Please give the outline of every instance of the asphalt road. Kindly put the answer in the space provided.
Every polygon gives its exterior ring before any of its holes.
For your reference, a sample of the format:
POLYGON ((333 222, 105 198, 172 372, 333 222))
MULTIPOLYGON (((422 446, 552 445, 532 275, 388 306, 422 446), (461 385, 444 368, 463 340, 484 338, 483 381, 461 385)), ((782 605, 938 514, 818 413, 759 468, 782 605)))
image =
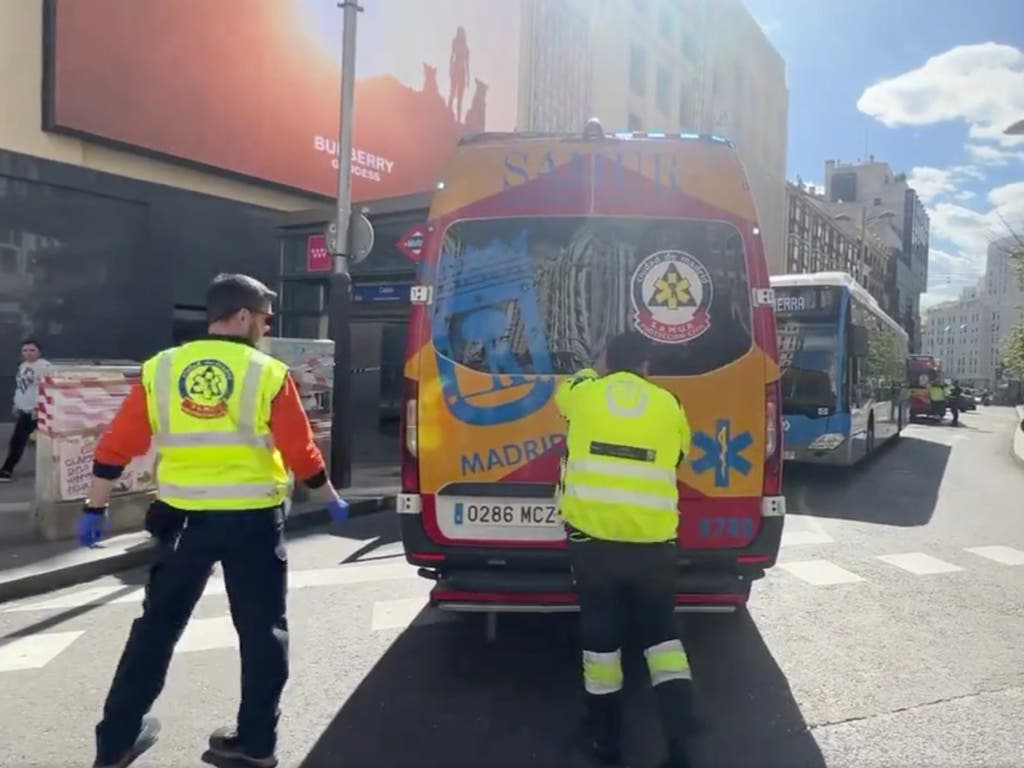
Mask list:
MULTIPOLYGON (((790 509, 780 566, 755 587, 749 614, 690 617, 683 627, 707 729, 694 746, 698 766, 956 766, 1024 766, 1024 733, 1018 723, 1024 708, 1024 524, 1024 471, 1008 454, 1013 411, 991 408, 963 417, 963 426, 912 426, 899 443, 853 473, 790 471, 787 480, 790 509)), ((497 643, 485 645, 481 620, 441 617, 423 608, 428 586, 402 561, 394 518, 387 513, 353 521, 335 532, 315 531, 291 543, 292 589, 290 595, 292 677, 285 694, 280 763, 295 768, 572 766, 568 744, 579 710, 578 655, 572 617, 501 617, 497 643)), ((92 729, 140 597, 143 572, 134 572, 0 607, 0 766, 91 765, 92 729)), ((172 768, 198 765, 210 729, 232 721, 237 703, 239 668, 224 592, 215 581, 203 598, 175 656, 165 690, 154 711, 165 724, 161 740, 137 765, 172 768)), ((628 667, 630 706, 628 753, 634 766, 652 765, 658 755, 652 704, 641 663, 635 653, 628 667)))

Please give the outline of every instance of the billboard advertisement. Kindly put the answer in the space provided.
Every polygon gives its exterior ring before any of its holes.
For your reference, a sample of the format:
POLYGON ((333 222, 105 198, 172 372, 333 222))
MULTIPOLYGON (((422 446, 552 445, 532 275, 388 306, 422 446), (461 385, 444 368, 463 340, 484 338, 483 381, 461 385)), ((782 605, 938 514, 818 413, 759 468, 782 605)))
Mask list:
MULTIPOLYGON (((330 197, 336 193, 341 67, 342 12, 335 0, 247 0, 243 3, 202 0, 87 0, 50 0, 48 7, 46 129, 95 138, 294 189, 330 197)), ((468 132, 514 130, 517 120, 521 11, 520 0, 364 0, 358 23, 355 114, 352 157, 353 199, 368 200, 427 191, 434 187, 457 139, 468 132)))

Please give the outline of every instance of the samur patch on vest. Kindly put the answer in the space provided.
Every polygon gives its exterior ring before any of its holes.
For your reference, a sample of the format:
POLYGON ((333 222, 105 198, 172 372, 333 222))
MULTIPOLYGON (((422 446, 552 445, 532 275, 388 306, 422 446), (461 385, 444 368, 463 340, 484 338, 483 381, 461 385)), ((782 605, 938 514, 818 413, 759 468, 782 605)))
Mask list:
POLYGON ((631 300, 634 311, 634 324, 637 330, 649 338, 662 343, 677 344, 688 342, 702 335, 711 327, 709 312, 713 298, 713 286, 709 272, 700 261, 688 253, 676 250, 665 250, 653 253, 642 260, 634 271, 631 280, 631 300))
POLYGON ((178 388, 181 399, 181 408, 183 412, 196 418, 209 419, 224 417, 228 409, 227 402, 234 390, 235 384, 234 375, 228 366, 216 359, 202 359, 189 364, 184 370, 178 380, 178 388))

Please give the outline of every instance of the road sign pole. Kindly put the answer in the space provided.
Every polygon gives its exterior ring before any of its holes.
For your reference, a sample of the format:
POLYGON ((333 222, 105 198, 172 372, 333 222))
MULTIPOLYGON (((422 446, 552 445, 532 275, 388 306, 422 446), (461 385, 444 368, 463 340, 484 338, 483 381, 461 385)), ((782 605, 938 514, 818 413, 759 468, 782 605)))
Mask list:
POLYGON ((341 83, 341 105, 338 140, 338 190, 335 219, 328 228, 327 243, 333 258, 332 271, 329 285, 328 334, 334 341, 334 380, 332 398, 331 451, 329 474, 335 487, 346 488, 351 485, 353 434, 351 378, 351 278, 349 271, 349 233, 351 217, 351 162, 355 75, 357 16, 362 9, 355 0, 344 0, 340 5, 343 9, 343 31, 341 83))

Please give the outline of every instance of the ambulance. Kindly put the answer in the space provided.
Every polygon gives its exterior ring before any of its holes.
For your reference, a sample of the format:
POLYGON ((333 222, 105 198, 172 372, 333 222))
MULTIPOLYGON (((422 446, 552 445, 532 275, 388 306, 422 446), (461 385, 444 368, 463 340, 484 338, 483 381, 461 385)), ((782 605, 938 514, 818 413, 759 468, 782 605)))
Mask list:
POLYGON ((446 610, 489 613, 574 611, 577 607, 555 495, 567 430, 552 398, 559 381, 594 362, 607 340, 625 331, 638 331, 652 341, 651 380, 677 394, 686 409, 694 432, 692 450, 678 469, 680 517, 675 601, 679 610, 731 612, 747 602, 752 584, 776 563, 784 521, 779 374, 773 299, 752 193, 734 145, 716 136, 644 133, 606 134, 595 120, 575 135, 485 133, 461 140, 432 201, 415 287, 406 361, 402 437, 402 491, 397 504, 407 561, 432 582, 431 604, 446 610))

